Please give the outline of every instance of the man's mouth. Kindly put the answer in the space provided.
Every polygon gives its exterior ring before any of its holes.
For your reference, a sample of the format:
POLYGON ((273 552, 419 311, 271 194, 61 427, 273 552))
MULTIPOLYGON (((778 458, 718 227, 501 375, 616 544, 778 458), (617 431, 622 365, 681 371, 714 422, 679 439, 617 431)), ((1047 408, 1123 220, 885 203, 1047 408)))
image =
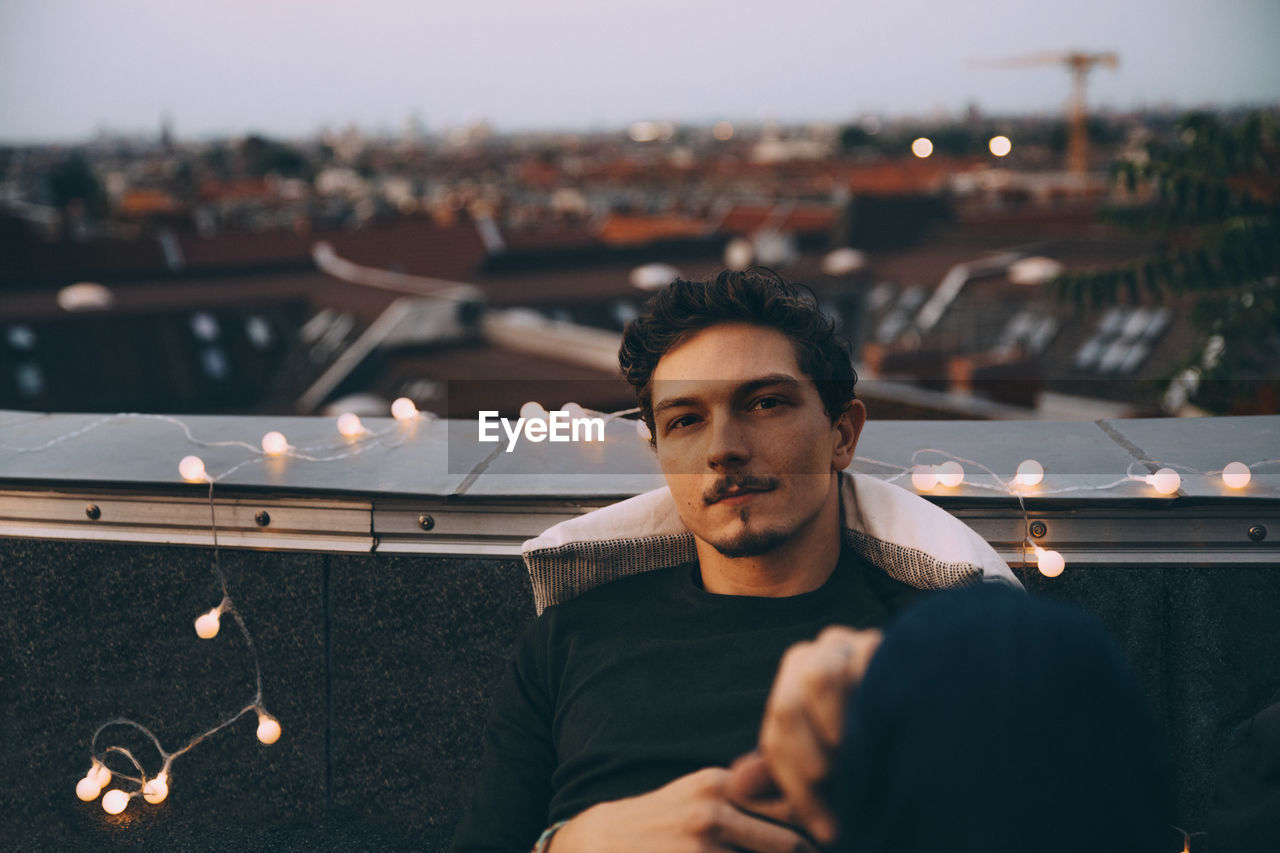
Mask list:
POLYGON ((719 504, 733 505, 748 501, 751 496, 771 491, 777 488, 777 481, 772 478, 752 478, 730 479, 724 480, 718 483, 704 495, 704 503, 708 505, 719 504))

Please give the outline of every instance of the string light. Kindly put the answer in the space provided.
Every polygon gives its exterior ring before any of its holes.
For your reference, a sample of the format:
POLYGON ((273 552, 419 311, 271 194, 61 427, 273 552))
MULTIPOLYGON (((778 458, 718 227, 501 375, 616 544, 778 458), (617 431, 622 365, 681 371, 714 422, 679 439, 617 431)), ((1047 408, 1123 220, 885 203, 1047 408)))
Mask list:
POLYGON ((1222 472, 1222 477, 1223 481, 1229 488, 1236 489, 1241 489, 1248 485, 1251 479, 1251 469, 1242 462, 1234 461, 1225 466, 1222 472))
POLYGON ((258 740, 265 745, 272 745, 278 740, 281 734, 281 727, 278 721, 270 715, 263 712, 259 712, 259 723, 256 732, 258 740))
POLYGON ((1065 566, 1065 558, 1057 551, 1043 548, 1033 543, 1032 547, 1036 555, 1038 569, 1045 577, 1054 578, 1062 574, 1065 566))
POLYGON ((548 420, 549 414, 547 410, 539 403, 535 401, 529 401, 522 405, 519 411, 519 417, 523 418, 529 421, 536 420, 548 420))
POLYGON ((1015 482, 1019 485, 1025 487, 1032 487, 1040 484, 1044 476, 1044 468, 1039 462, 1033 459, 1027 459, 1020 463, 1016 469, 1015 482))
POLYGON ((280 431, 270 431, 264 435, 261 441, 261 445, 264 452, 269 455, 275 456, 283 454, 289 450, 290 446, 285 436, 280 431))
POLYGON ((358 415, 348 412, 339 416, 337 420, 337 428, 340 434, 347 438, 357 438, 368 432, 358 415))
POLYGON ((406 397, 399 397, 391 404, 391 413, 394 418, 399 421, 406 421, 411 420, 419 416, 419 411, 413 401, 406 397))
POLYGON ((102 781, 98 773, 99 768, 106 769, 95 760, 89 772, 77 783, 76 792, 79 799, 87 802, 97 799, 103 786, 110 781, 110 771, 107 770, 106 782, 102 781))
POLYGON ((213 609, 194 620, 194 624, 197 635, 202 639, 211 639, 217 635, 220 629, 220 621, 221 607, 213 609))
POLYGON ((1149 484, 1160 494, 1169 495, 1176 493, 1179 489, 1181 484, 1181 477, 1173 468, 1164 467, 1143 479, 1149 484))
POLYGON ((936 467, 938 481, 940 485, 949 488, 953 488, 958 486, 965 480, 965 472, 963 466, 957 461, 951 460, 941 464, 936 467))
POLYGON ((208 478, 203 460, 199 456, 190 455, 182 458, 179 464, 179 473, 185 479, 189 481, 202 481, 208 478))
POLYGON ((113 789, 105 794, 102 799, 102 807, 108 814, 115 815, 119 814, 124 811, 128 804, 130 797, 125 791, 118 789, 113 789))
POLYGON ((157 777, 146 782, 142 788, 142 795, 144 800, 151 804, 158 804, 164 801, 168 795, 167 778, 167 773, 162 771, 157 777))
POLYGON ((938 483, 938 476, 934 466, 928 465, 915 465, 911 472, 911 480, 913 487, 920 491, 927 491, 933 489, 938 483))

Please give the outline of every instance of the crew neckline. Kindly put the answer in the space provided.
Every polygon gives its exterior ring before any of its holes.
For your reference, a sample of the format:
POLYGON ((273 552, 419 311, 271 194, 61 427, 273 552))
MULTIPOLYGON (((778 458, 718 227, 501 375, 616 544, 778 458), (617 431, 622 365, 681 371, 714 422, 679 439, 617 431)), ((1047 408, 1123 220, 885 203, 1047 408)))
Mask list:
POLYGON ((856 558, 847 549, 842 547, 835 568, 823 584, 812 590, 794 595, 780 597, 714 593, 706 590, 701 583, 699 563, 696 559, 677 567, 678 588, 683 597, 701 606, 728 608, 786 609, 794 607, 809 607, 813 603, 830 597, 846 586, 856 571, 856 558))

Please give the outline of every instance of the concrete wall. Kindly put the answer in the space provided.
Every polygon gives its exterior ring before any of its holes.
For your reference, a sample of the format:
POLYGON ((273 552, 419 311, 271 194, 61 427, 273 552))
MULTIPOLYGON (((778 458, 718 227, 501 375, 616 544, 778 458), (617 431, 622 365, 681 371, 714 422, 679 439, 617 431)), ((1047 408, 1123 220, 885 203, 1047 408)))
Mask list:
MULTIPOLYGON (((2 735, 6 834, 0 844, 18 849, 444 849, 468 793, 487 702, 515 637, 534 610, 526 576, 518 560, 222 551, 222 567, 260 651, 267 707, 282 721, 283 738, 270 748, 256 742, 254 719, 243 719, 175 761, 168 800, 156 807, 135 801, 116 819, 75 797, 74 787, 89 765, 89 739, 97 725, 119 716, 148 725, 170 751, 247 704, 255 691, 248 649, 228 618, 215 640, 198 640, 191 620, 220 601, 208 549, 0 539, 2 735)), ((1020 571, 1031 591, 1079 604, 1099 617, 1126 653, 1166 730, 1174 752, 1182 825, 1202 829, 1214 769, 1230 728, 1262 707, 1280 684, 1280 573, 1274 568, 1176 568, 1070 569, 1055 581, 1020 571)), ((151 773, 157 769, 154 751, 140 744, 134 752, 151 773)), ((135 744, 125 735, 107 742, 135 744)))

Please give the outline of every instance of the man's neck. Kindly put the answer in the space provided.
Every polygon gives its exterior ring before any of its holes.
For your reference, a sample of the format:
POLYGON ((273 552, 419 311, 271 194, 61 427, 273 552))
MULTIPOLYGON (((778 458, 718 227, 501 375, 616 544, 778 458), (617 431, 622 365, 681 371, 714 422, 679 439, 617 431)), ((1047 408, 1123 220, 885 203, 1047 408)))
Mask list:
POLYGON ((832 576, 840 556, 840 525, 838 501, 832 501, 807 525, 794 536, 768 553, 753 557, 730 558, 723 555, 708 543, 695 539, 702 585, 706 591, 716 594, 762 597, 789 597, 818 589, 832 576))

